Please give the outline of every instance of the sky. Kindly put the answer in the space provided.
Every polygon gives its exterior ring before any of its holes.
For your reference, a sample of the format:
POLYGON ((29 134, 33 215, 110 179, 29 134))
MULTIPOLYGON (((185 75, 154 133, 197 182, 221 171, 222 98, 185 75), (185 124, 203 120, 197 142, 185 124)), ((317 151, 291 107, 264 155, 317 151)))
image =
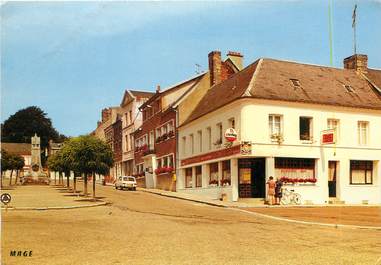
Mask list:
MULTIPOLYGON (((262 0, 258 1, 231 1, 165 2, 160 1, 146 2, 114 2, 110 1, 86 2, 7 2, 1 4, 1 123, 20 109, 35 105, 44 110, 52 120, 54 127, 61 133, 72 136, 89 133, 94 130, 104 107, 120 105, 125 89, 154 91, 158 84, 164 88, 195 75, 198 63, 205 72, 208 66, 208 52, 218 49, 224 55, 229 51, 238 51, 243 54, 245 67, 259 58, 270 58, 322 65, 330 65, 328 0, 313 0, 307 1, 290 0, 276 1, 262 0)), ((368 55, 368 67, 381 69, 381 1, 331 0, 332 6, 333 67, 342 68, 344 58, 353 54, 352 13, 357 2, 357 52, 368 55)))

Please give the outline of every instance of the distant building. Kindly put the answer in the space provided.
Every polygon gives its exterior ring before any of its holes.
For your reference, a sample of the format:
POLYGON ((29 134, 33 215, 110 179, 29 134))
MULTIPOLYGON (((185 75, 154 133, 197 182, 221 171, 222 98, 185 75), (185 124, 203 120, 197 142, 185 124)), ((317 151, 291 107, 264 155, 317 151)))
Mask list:
POLYGON ((23 170, 26 172, 30 170, 31 168, 31 157, 32 157, 31 153, 32 147, 30 143, 8 143, 2 142, 1 144, 1 148, 5 150, 7 152, 11 154, 18 155, 22 156, 24 158, 24 162, 25 164, 23 170))
POLYGON ((143 115, 143 121, 141 127, 136 130, 134 135, 135 139, 135 174, 140 178, 144 179, 146 187, 176 191, 176 179, 177 143, 179 139, 177 137, 177 127, 185 121, 191 113, 199 101, 207 92, 210 87, 227 79, 239 71, 242 66, 242 55, 234 52, 229 52, 225 60, 221 60, 221 52, 217 51, 213 51, 208 55, 209 63, 209 71, 197 75, 167 88, 162 91, 158 86, 156 93, 146 102, 139 108, 143 115))
POLYGON ((142 122, 142 114, 139 110, 139 106, 148 100, 154 93, 144 91, 130 90, 125 90, 120 106, 121 110, 122 132, 121 138, 122 146, 122 157, 121 174, 130 176, 133 175, 134 169, 134 138, 133 134, 135 130, 141 126, 142 122))

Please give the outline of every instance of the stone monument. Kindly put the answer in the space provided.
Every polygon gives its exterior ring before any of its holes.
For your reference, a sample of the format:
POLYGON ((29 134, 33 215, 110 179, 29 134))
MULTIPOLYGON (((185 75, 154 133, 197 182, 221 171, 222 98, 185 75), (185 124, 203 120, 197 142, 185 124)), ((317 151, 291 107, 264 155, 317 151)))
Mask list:
POLYGON ((47 175, 43 170, 41 162, 41 154, 40 141, 40 137, 38 137, 36 133, 31 139, 31 168, 28 173, 24 176, 24 179, 23 184, 49 184, 50 180, 47 175))

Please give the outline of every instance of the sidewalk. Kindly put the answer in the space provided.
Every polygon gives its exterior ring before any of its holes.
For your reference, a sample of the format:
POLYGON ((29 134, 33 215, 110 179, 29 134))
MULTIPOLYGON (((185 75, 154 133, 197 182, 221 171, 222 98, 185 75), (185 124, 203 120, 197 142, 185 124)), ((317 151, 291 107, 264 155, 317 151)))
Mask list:
POLYGON ((251 208, 306 208, 337 207, 381 207, 381 205, 374 205, 370 204, 366 205, 340 204, 312 204, 290 205, 268 205, 259 200, 253 199, 254 200, 246 199, 242 199, 236 202, 227 201, 223 201, 216 199, 209 198, 205 196, 200 195, 177 192, 167 191, 158 189, 154 189, 142 188, 138 187, 138 190, 163 196, 192 201, 207 204, 214 206, 223 207, 251 208))
POLYGON ((209 199, 204 196, 199 196, 191 194, 154 189, 138 188, 138 190, 163 196, 202 203, 214 206, 230 208, 230 209, 244 212, 258 216, 274 219, 282 221, 315 225, 352 228, 363 229, 374 229, 381 230, 381 205, 344 205, 340 204, 308 205, 285 205, 275 206, 265 205, 261 202, 257 200, 242 200, 245 202, 234 202, 222 201, 214 199, 209 199))
MULTIPOLYGON (((29 186, 15 186, 10 189, 5 189, 0 192, 3 193, 9 193, 11 196, 11 201, 8 205, 8 210, 37 210, 60 209, 66 209, 90 207, 107 204, 104 201, 97 199, 97 201, 91 201, 92 197, 85 198, 69 191, 64 187, 51 185, 49 186, 31 185, 29 186)), ((4 203, 1 209, 5 209, 4 203)))

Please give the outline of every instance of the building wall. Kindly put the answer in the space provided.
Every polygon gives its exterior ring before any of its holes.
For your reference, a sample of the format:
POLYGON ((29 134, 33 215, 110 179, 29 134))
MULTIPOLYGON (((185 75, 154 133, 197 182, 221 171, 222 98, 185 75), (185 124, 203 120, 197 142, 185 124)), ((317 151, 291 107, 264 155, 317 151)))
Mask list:
MULTIPOLYGON (((216 136, 214 125, 222 121, 223 127, 223 133, 228 127, 228 118, 234 117, 238 135, 238 140, 233 144, 238 144, 242 141, 252 141, 252 154, 244 157, 266 157, 266 178, 274 174, 274 158, 279 157, 308 158, 315 158, 315 175, 318 183, 311 185, 296 185, 291 187, 301 194, 303 201, 311 201, 315 203, 326 203, 328 199, 328 161, 338 161, 337 192, 337 198, 348 203, 359 203, 363 200, 367 200, 371 203, 381 203, 381 168, 380 164, 381 152, 381 138, 378 134, 381 130, 381 112, 378 111, 297 103, 252 99, 243 99, 209 114, 179 129, 179 160, 201 154, 196 147, 194 154, 190 154, 189 138, 190 134, 196 135, 198 130, 203 130, 203 135, 206 128, 211 127, 214 140, 216 136), (350 160, 373 160, 373 185, 350 185, 349 180, 350 172, 349 168, 350 160), (327 129, 327 119, 339 119, 338 141, 336 145, 321 145, 320 140, 322 131, 327 129), (271 139, 269 129, 269 114, 279 114, 283 116, 283 142, 279 144, 271 139), (313 135, 313 141, 299 141, 299 116, 313 117, 312 127, 313 135), (367 146, 359 146, 358 141, 357 121, 369 121, 369 140, 367 146), (181 145, 183 136, 187 137, 186 146, 181 145)), ((183 180, 178 180, 178 190, 184 189, 183 180)), ((194 137, 195 146, 199 146, 198 137, 194 137)), ((179 170, 179 178, 183 178, 184 172, 179 170)), ((210 161, 199 163, 206 167, 210 161)), ((225 147, 212 146, 212 150, 225 147)), ((196 164, 179 167, 183 169, 196 164)), ((233 188, 231 198, 235 197, 233 188)), ((243 157, 242 155, 237 155, 233 158, 243 157)), ((227 158, 220 158, 216 161, 221 161, 227 158)), ((203 145, 207 142, 203 138, 203 145)))

